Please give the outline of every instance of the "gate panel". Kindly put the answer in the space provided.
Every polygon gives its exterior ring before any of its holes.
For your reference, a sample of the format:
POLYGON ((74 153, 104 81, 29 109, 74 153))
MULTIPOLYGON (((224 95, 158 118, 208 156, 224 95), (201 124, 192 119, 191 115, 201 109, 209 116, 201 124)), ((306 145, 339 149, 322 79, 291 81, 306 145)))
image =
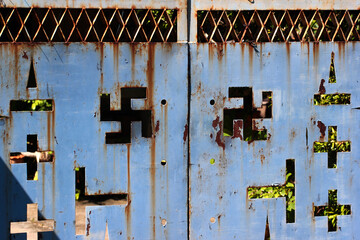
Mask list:
POLYGON ((190 159, 190 239, 264 239, 269 231, 272 239, 355 239, 358 220, 357 183, 359 166, 356 162, 359 157, 358 144, 359 92, 359 58, 357 53, 360 47, 358 43, 349 44, 337 43, 263 43, 256 46, 248 44, 203 44, 191 45, 191 80, 190 159), (328 218, 321 215, 321 207, 329 204, 329 190, 337 190, 337 205, 343 205, 348 210, 344 216, 337 216, 337 226, 333 230, 328 225, 328 218), (331 153, 315 153, 318 142, 329 142, 334 139, 327 132, 336 126, 337 134, 335 141, 352 146, 335 153, 336 157, 336 168, 329 165, 331 153), (350 103, 331 105, 315 105, 314 100, 320 93, 333 94, 342 93, 351 95, 350 103), (268 191, 267 198, 253 199, 249 196, 265 186, 271 186, 272 192, 283 187, 285 195, 272 196, 268 191), (295 194, 295 211, 287 217, 288 190, 295 194), (329 83, 329 76, 332 53, 335 61, 336 83, 329 83), (286 188, 286 175, 292 172, 294 188, 286 188))
MULTIPOLYGON (((8 175, 0 190, 7 198, 1 198, 6 214, 2 214, 1 224, 10 226, 10 222, 21 222, 27 219, 26 203, 38 203, 39 219, 55 220, 54 232, 41 234, 46 239, 104 239, 105 235, 110 239, 168 239, 187 238, 187 138, 183 135, 187 126, 187 46, 182 44, 173 45, 160 43, 148 44, 90 44, 64 44, 18 45, 1 44, 0 49, 2 60, 0 75, 1 85, 2 144, 1 175, 8 175), (29 152, 29 142, 32 136, 38 141, 37 151, 51 151, 55 158, 48 162, 37 163, 38 180, 28 179, 26 163, 10 163, 10 153, 29 152), (79 220, 75 215, 75 179, 79 172, 74 168, 79 168, 84 178, 84 189, 87 199, 79 213, 84 224, 76 236, 75 227, 79 220), (22 111, 11 105, 10 100, 47 99, 53 102, 51 111, 22 111), (37 88, 29 87, 29 80, 34 74, 37 88)), ((1 228, 1 239, 8 239, 9 229, 1 228)), ((26 239, 24 235, 11 235, 12 239, 26 239)))

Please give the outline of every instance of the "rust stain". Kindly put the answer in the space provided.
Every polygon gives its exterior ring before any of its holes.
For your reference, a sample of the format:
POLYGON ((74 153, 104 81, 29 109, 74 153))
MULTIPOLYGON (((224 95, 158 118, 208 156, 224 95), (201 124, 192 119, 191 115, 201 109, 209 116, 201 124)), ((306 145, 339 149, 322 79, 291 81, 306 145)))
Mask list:
POLYGON ((125 208, 126 221, 127 233, 127 238, 130 239, 132 234, 132 222, 131 202, 131 183, 130 160, 131 144, 127 144, 127 169, 128 175, 127 190, 128 194, 127 199, 128 203, 126 207, 125 208))
POLYGON ((286 42, 286 50, 288 62, 289 62, 291 54, 289 53, 291 52, 290 49, 290 44, 292 43, 286 42))
POLYGON ((155 130, 156 134, 159 130, 159 119, 156 123, 155 130))
POLYGON ((270 140, 272 135, 269 133, 267 134, 268 136, 267 140, 270 140))
MULTIPOLYGON (((151 203, 152 229, 152 239, 156 239, 156 223, 155 219, 156 213, 156 184, 155 180, 156 168, 156 144, 154 136, 151 141, 150 152, 151 150, 150 163, 150 183, 151 187, 150 192, 151 203)), ((154 78, 155 56, 155 44, 147 44, 148 52, 148 57, 146 73, 147 76, 148 88, 149 89, 147 99, 148 107, 153 111, 152 118, 152 125, 154 122, 154 115, 155 115, 153 102, 154 88, 154 78)))
POLYGON ((217 54, 218 60, 221 61, 223 56, 224 56, 224 44, 216 44, 217 54))
MULTIPOLYGON (((115 72, 117 79, 119 76, 119 50, 119 46, 120 45, 116 44, 111 45, 113 46, 113 59, 115 72)), ((101 44, 102 49, 103 48, 103 44, 101 44)))
POLYGON ((211 132, 210 136, 211 140, 213 138, 213 134, 211 132))
POLYGON ((153 44, 149 44, 148 47, 148 57, 146 73, 148 84, 148 89, 149 89, 147 97, 149 106, 147 107, 152 108, 153 108, 153 103, 154 85, 154 77, 155 59, 155 45, 153 44))
POLYGON ((319 129, 321 134, 320 139, 320 141, 324 141, 326 128, 325 123, 324 125, 321 121, 317 121, 317 126, 319 129))
POLYGON ((183 138, 184 143, 185 142, 187 138, 188 134, 188 124, 186 124, 184 129, 183 138))
POLYGON ((263 165, 265 160, 265 156, 264 155, 260 155, 261 165, 263 165))
POLYGON ((238 120, 234 122, 234 129, 232 139, 236 138, 240 138, 242 141, 243 137, 242 139, 241 129, 243 128, 243 121, 239 120, 238 120))
MULTIPOLYGON (((91 227, 90 220, 89 216, 87 219, 86 234, 86 236, 89 236, 90 232, 89 232, 91 227)), ((90 216, 91 212, 91 210, 89 214, 90 216)))
POLYGON ((251 75, 252 78, 253 68, 253 53, 254 51, 252 47, 250 47, 250 43, 249 45, 247 45, 249 53, 249 72, 251 75))
POLYGON ((220 121, 220 117, 218 115, 217 117, 214 121, 213 119, 212 125, 215 130, 219 129, 218 130, 216 136, 215 141, 218 145, 219 146, 223 148, 224 151, 225 148, 225 143, 223 142, 222 135, 222 131, 223 133, 222 129, 223 125, 222 127, 222 121, 220 121))
POLYGON ((314 67, 317 67, 319 64, 319 43, 314 42, 313 45, 313 55, 314 67))
POLYGON ((213 128, 216 128, 220 121, 220 117, 218 115, 217 118, 214 120, 213 120, 212 124, 213 128))
POLYGON ((296 133, 295 129, 292 129, 290 135, 290 141, 291 141, 296 137, 296 133))
MULTIPOLYGON (((15 83, 14 92, 14 96, 18 97, 18 98, 21 96, 18 96, 18 89, 19 73, 20 71, 19 66, 18 51, 18 45, 15 45, 14 48, 14 55, 13 53, 14 59, 14 85, 15 83)), ((10 76, 12 75, 11 73, 10 76)))
POLYGON ((225 143, 222 140, 222 121, 220 121, 219 124, 219 129, 217 133, 216 138, 215 140, 218 145, 219 146, 223 148, 224 151, 225 147, 225 143))
POLYGON ((324 87, 325 80, 323 79, 321 79, 321 82, 319 88, 319 93, 321 94, 325 94, 326 92, 325 85, 324 87))
POLYGON ((23 54, 22 58, 27 59, 29 59, 27 55, 26 51, 24 51, 23 54))
POLYGON ((213 47, 214 44, 210 43, 208 44, 209 54, 209 64, 213 63, 214 52, 213 47))
POLYGON ((201 93, 202 88, 201 83, 202 82, 200 82, 197 87, 197 93, 201 93))

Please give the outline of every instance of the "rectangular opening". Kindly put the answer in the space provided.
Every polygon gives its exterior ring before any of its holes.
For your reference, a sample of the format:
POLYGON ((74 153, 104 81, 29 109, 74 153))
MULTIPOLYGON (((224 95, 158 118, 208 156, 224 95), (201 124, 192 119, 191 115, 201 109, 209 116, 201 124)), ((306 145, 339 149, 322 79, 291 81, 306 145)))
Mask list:
POLYGON ((265 91, 267 92, 262 92, 262 105, 260 111, 264 111, 264 113, 260 112, 261 117, 266 118, 272 118, 272 92, 270 91, 265 91), (265 110, 262 110, 263 109, 265 110))
POLYGON ((49 99, 47 100, 11 100, 10 103, 10 111, 53 111, 53 100, 49 99))
POLYGON ((347 94, 343 93, 344 94, 315 94, 314 97, 314 105, 349 105, 350 103, 351 94, 347 94))

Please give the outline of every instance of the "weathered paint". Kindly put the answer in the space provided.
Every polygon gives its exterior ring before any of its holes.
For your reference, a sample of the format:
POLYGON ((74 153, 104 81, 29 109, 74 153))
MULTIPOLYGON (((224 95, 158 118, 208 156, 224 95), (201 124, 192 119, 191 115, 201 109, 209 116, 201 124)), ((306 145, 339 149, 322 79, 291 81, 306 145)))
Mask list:
MULTIPOLYGON (((26 221, 26 203, 38 203, 40 214, 46 219, 54 219, 56 223, 55 232, 47 234, 53 239, 104 239, 99 237, 105 228, 107 222, 110 239, 117 239, 121 231, 121 238, 152 239, 165 239, 164 230, 160 219, 167 218, 166 237, 186 239, 187 233, 187 164, 187 144, 183 144, 184 127, 187 123, 187 80, 187 44, 178 44, 164 47, 163 43, 145 44, 89 44, 58 44, 22 45, 0 44, 0 51, 4 57, 0 73, 2 99, 0 107, 5 117, 0 120, 4 122, 0 127, 5 142, 1 146, 1 173, 6 175, 6 171, 10 171, 10 176, 0 183, 2 195, 7 188, 7 199, 1 198, 1 224, 5 226, 11 222, 26 221), (132 109, 152 109, 153 136, 149 138, 142 137, 140 122, 132 122, 131 144, 105 144, 105 132, 119 131, 119 123, 100 121, 100 93, 110 93, 112 103, 120 100, 119 92, 122 87, 146 87, 148 99, 132 100, 132 109), (118 206, 87 206, 87 223, 85 235, 75 235, 75 188, 74 161, 77 167, 85 167, 86 192, 90 195, 127 193, 129 198, 127 204, 118 206), (17 164, 9 165, 9 152, 26 151, 26 134, 38 134, 40 149, 55 151, 55 161, 38 164, 39 177, 38 181, 26 181, 26 164, 17 164), (26 89, 31 58, 22 58, 24 51, 36 61, 35 67, 38 87, 38 95, 30 95, 30 99, 52 99, 54 103, 53 112, 9 112, 9 100, 29 99, 26 89), (161 159, 167 159, 166 175, 162 174, 164 168, 161 164, 161 159), (166 107, 161 104, 162 98, 167 100, 166 107), (134 57, 136 66, 131 66, 134 57), (13 62, 18 62, 15 69, 13 62)), ((0 239, 8 239, 8 228, 0 227, 0 239)), ((114 110, 119 109, 120 104, 114 104, 114 110)))
POLYGON ((359 185, 355 184, 360 166, 356 163, 359 153, 353 142, 359 142, 359 111, 354 109, 359 106, 359 68, 360 60, 357 49, 360 44, 317 43, 261 43, 258 54, 250 44, 229 44, 220 47, 213 44, 203 44, 191 45, 191 82, 190 169, 190 208, 189 223, 190 239, 263 239, 268 218, 271 239, 355 239, 359 216, 352 210, 360 207, 357 197, 359 185), (216 100, 227 96, 229 87, 253 87, 254 106, 261 106, 262 91, 273 91, 272 119, 255 120, 253 129, 267 128, 268 134, 267 140, 244 141, 241 137, 241 122, 234 120, 234 136, 223 136, 223 108, 242 108, 244 103, 226 97, 223 101, 216 100), (296 169, 296 210, 295 223, 286 223, 285 198, 265 199, 248 199, 247 188, 251 186, 259 186, 280 185, 284 183, 286 159, 295 159, 296 169), (351 152, 338 153, 338 169, 328 170, 327 161, 327 153, 313 153, 313 143, 326 136, 321 123, 327 126, 337 126, 341 141, 351 140, 351 152), (338 197, 342 205, 351 205, 351 216, 338 216, 339 229, 335 232, 328 233, 327 217, 313 217, 313 206, 326 205, 329 189, 338 189, 338 197), (318 93, 322 78, 327 80, 323 83, 327 93, 346 92, 351 93, 351 105, 339 105, 314 106, 313 96, 318 93), (334 51, 337 82, 333 84, 328 83, 329 72, 332 52, 334 51), (214 106, 209 103, 210 99, 216 99, 214 106), (341 55, 337 45, 343 46, 341 55), (223 52, 220 58, 218 48, 223 52), (212 164, 210 159, 217 159, 212 164))
POLYGON ((262 239, 266 230, 274 239, 356 239, 360 203, 357 199, 360 166, 356 162, 359 157, 359 93, 359 43, 258 43, 196 44, 196 14, 198 10, 212 10, 331 9, 357 9, 360 5, 355 1, 312 1, 308 2, 268 1, 138 1, 95 1, 76 0, 63 2, 46 0, 5 0, 0 3, 9 7, 125 8, 130 9, 178 9, 178 42, 169 44, 129 43, 84 43, 0 44, 0 97, 0 135, 3 140, 0 145, 0 200, 1 207, 0 222, 0 239, 9 239, 9 222, 26 220, 26 203, 38 203, 41 217, 56 220, 55 231, 41 236, 46 239, 104 239, 106 233, 110 239, 262 239), (105 144, 105 132, 119 131, 119 122, 100 122, 100 94, 111 93, 111 111, 120 109, 120 92, 122 87, 147 87, 147 99, 131 101, 132 108, 139 110, 151 110, 153 135, 149 138, 141 137, 140 122, 132 123, 131 144, 105 144), (272 119, 254 120, 254 129, 267 129, 267 140, 261 141, 243 139, 243 121, 234 121, 234 136, 223 136, 223 108, 240 108, 244 103, 228 98, 228 87, 253 87, 254 107, 262 105, 261 91, 273 91, 272 119), (74 166, 86 168, 86 193, 92 195, 127 193, 127 200, 122 205, 87 206, 85 235, 75 235, 74 166), (286 159, 296 159, 296 223, 286 224, 284 198, 258 200, 248 199, 247 189, 251 186, 265 186, 284 183, 286 159), (9 153, 26 149, 26 134, 38 134, 40 148, 55 151, 54 162, 39 163, 39 181, 26 181, 26 164, 9 164, 9 153), (339 153, 337 170, 327 170, 327 154, 313 153, 313 142, 327 138, 323 126, 337 126, 339 130, 338 141, 350 139, 352 145, 351 152, 339 153), (327 219, 313 216, 314 206, 326 205, 328 189, 338 189, 338 204, 351 204, 352 214, 338 218, 339 231, 327 233, 327 219), (53 99, 55 106, 53 112, 10 112, 9 101, 15 99, 53 99), (313 106, 314 94, 321 93, 326 89, 326 93, 346 92, 351 94, 351 104, 343 106, 313 106), (331 85, 321 80, 328 77, 332 51, 335 55, 337 83, 331 85), (38 89, 26 89, 31 60, 34 64, 38 89))

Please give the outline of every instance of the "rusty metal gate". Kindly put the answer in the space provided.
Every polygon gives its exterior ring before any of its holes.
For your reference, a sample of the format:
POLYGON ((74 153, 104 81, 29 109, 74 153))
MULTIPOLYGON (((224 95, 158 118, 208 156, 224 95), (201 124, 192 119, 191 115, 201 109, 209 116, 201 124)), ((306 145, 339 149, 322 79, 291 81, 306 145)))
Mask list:
POLYGON ((360 187, 359 143, 360 85, 360 3, 356 1, 309 2, 267 1, 263 0, 225 1, 182 0, 164 1, 96 1, 2 0, 0 4, 0 137, 0 239, 263 239, 358 239, 357 229, 360 222, 358 194, 360 187))

